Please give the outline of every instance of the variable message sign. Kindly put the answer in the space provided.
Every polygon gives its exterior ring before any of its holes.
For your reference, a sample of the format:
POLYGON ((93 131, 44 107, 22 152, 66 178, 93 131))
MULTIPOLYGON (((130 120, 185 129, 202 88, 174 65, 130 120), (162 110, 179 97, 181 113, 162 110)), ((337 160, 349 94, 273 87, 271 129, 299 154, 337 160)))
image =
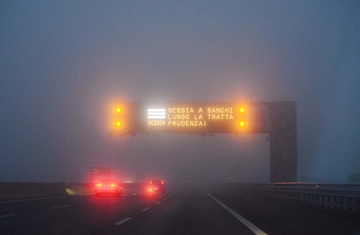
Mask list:
POLYGON ((195 134, 232 133, 255 132, 269 132, 269 111, 267 103, 233 102, 182 102, 158 103, 130 102, 132 103, 123 103, 114 108, 114 124, 111 132, 121 134, 152 133, 156 134, 163 133, 182 133, 195 134))

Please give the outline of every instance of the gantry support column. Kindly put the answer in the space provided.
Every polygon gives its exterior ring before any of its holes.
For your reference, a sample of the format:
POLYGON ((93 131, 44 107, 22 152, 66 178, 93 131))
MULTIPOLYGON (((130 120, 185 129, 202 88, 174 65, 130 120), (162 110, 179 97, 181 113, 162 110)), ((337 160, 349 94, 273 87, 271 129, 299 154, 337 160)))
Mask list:
POLYGON ((272 102, 269 107, 270 125, 270 182, 293 182, 297 181, 297 129, 296 106, 296 102, 272 102))

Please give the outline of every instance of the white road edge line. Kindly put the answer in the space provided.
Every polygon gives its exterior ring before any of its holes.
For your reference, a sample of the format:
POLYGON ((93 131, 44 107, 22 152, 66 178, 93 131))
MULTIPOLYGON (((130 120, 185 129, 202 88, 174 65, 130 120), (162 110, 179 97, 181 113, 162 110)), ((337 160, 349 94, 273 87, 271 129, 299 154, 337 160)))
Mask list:
POLYGON ((8 214, 6 215, 0 215, 0 218, 5 218, 8 217, 15 216, 18 214, 8 214))
POLYGON ((151 207, 146 207, 148 208, 145 208, 142 210, 143 212, 149 210, 150 208, 151 207))
POLYGON ((168 199, 166 198, 163 199, 164 201, 168 199))
POLYGON ((132 217, 129 217, 124 219, 120 221, 118 221, 118 222, 114 224, 114 225, 118 226, 116 225, 120 225, 132 219, 132 217))
POLYGON ((53 209, 57 209, 67 207, 69 207, 69 205, 63 205, 61 206, 57 206, 51 208, 53 209))
POLYGON ((230 213, 247 227, 253 232, 257 235, 267 235, 266 233, 261 230, 249 221, 247 220, 239 214, 229 207, 227 206, 223 203, 217 199, 208 192, 204 190, 205 194, 206 193, 215 201, 230 213))
POLYGON ((156 204, 160 204, 161 202, 162 201, 158 201, 157 203, 156 201, 156 204))

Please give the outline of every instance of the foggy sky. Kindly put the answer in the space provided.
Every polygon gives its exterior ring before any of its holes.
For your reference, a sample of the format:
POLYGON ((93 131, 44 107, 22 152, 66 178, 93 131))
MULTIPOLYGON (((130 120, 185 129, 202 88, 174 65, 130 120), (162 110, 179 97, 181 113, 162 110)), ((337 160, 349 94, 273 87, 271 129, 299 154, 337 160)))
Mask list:
POLYGON ((351 173, 360 173, 360 5, 358 1, 249 1, 1 1, 0 9, 0 181, 82 182, 88 180, 90 166, 110 166, 115 175, 123 181, 131 181, 137 175, 177 180, 222 181, 232 174, 237 182, 269 182, 269 145, 267 134, 237 136, 231 135, 217 135, 203 138, 198 136, 174 135, 123 137, 110 136, 104 125, 108 105, 115 100, 144 101, 297 101, 298 127, 298 175, 309 181, 345 182, 351 173))

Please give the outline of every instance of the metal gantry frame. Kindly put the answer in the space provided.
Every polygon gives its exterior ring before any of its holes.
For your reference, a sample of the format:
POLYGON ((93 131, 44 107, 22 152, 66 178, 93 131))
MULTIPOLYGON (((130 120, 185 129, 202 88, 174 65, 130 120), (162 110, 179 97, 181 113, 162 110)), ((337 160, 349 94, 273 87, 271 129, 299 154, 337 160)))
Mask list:
MULTIPOLYGON (((241 115, 234 113, 235 118, 232 122, 212 123, 214 126, 209 125, 194 129, 190 127, 176 128, 163 125, 159 127, 148 126, 149 105, 144 102, 124 102, 124 108, 117 114, 122 117, 126 124, 121 127, 122 132, 113 132, 113 134, 126 135, 130 135, 134 136, 138 133, 142 133, 150 135, 158 135, 161 133, 180 133, 192 135, 208 136, 212 136, 217 133, 241 134, 264 133, 269 133, 270 141, 270 182, 297 182, 297 118, 296 101, 276 101, 274 102, 248 102, 251 111, 248 118, 250 119, 250 126, 249 130, 239 128, 234 130, 234 124, 241 115)), ((157 105, 152 105, 152 107, 162 107, 164 113, 163 120, 166 120, 166 109, 163 107, 194 107, 195 110, 201 107, 231 107, 235 110, 247 103, 237 102, 172 102, 172 103, 157 105)), ((209 124, 212 121, 208 120, 209 124)))

